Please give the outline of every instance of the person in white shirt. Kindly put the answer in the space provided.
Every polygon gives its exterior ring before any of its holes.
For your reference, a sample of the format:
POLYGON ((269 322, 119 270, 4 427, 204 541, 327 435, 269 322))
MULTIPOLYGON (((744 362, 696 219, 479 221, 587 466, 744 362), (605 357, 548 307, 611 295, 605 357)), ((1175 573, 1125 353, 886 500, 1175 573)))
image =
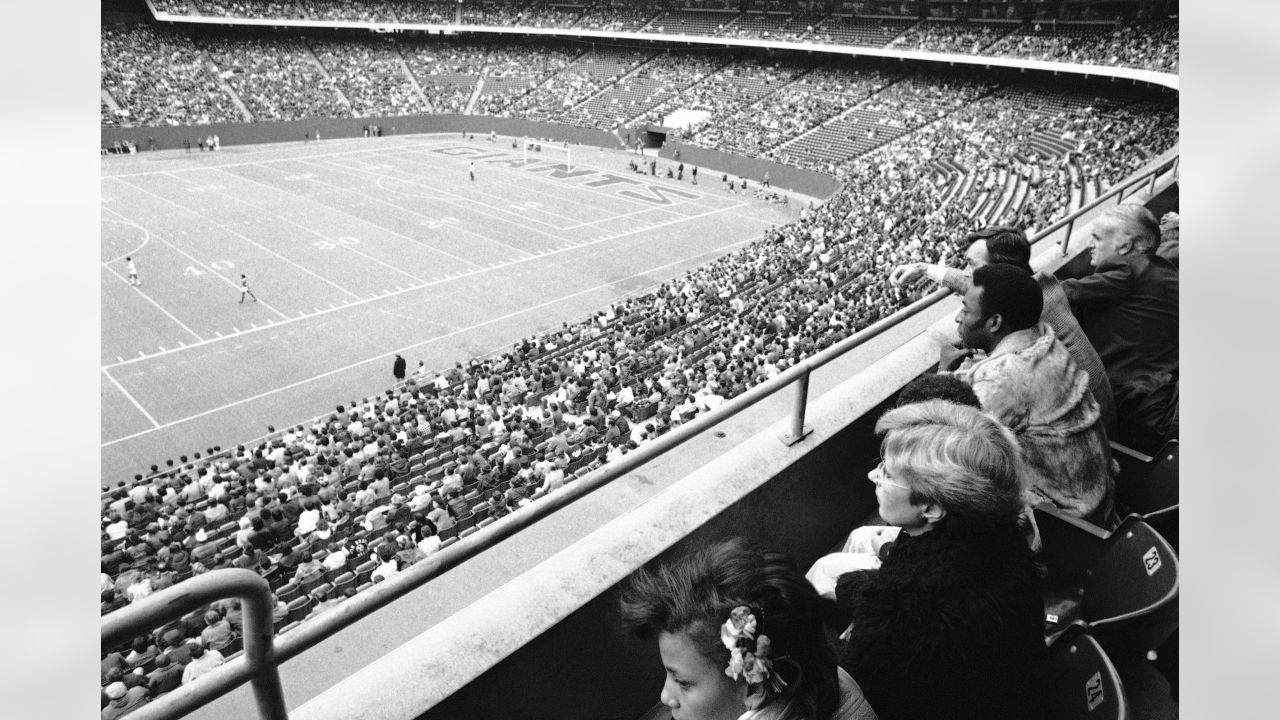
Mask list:
POLYGON ((140 286, 141 282, 139 278, 137 269, 135 264, 130 257, 126 257, 128 277, 129 282, 131 286, 140 286))

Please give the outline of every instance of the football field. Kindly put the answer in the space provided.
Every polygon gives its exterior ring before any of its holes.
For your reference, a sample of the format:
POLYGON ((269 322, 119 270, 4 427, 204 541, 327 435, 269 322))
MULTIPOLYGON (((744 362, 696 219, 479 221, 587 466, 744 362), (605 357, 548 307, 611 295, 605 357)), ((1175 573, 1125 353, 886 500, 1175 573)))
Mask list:
POLYGON ((250 442, 267 431, 303 423, 391 386, 393 354, 433 370, 506 349, 521 338, 587 317, 620 298, 640 294, 761 236, 766 227, 794 220, 800 202, 785 207, 722 190, 718 172, 703 171, 698 186, 661 177, 633 173, 624 152, 574 147, 569 170, 561 152, 530 153, 527 162, 509 138, 465 140, 451 135, 390 137, 227 148, 214 152, 167 151, 103 158, 101 186, 101 451, 103 487, 181 455, 250 442), (141 285, 130 285, 125 257, 136 263, 141 285), (257 298, 241 302, 241 274, 257 298))

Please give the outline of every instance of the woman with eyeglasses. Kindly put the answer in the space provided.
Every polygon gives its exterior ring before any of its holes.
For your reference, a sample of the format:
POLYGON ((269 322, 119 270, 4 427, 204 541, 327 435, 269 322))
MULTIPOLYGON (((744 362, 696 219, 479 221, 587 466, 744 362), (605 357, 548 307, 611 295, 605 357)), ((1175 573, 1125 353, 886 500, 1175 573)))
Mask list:
POLYGON ((882 518, 898 531, 872 529, 860 538, 876 562, 837 577, 834 599, 849 623, 841 637, 840 664, 860 686, 882 720, 950 720, 1036 717, 1044 654, 1041 593, 1037 565, 1016 520, 1022 508, 1022 468, 1017 442, 1007 428, 978 409, 940 400, 931 400, 890 409, 877 421, 876 432, 882 436, 882 460, 871 473, 882 518))

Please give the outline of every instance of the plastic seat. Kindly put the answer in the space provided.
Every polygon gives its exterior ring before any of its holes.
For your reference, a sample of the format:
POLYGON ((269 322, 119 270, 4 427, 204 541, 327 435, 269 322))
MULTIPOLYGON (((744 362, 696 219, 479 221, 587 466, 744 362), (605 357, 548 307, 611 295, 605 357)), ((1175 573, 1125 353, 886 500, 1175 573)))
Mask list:
POLYGON ((497 519, 491 516, 485 518, 479 522, 475 527, 480 528, 486 527, 494 522, 497 519))
POLYGON ((442 541, 440 547, 442 549, 448 547, 458 542, 459 538, 455 537, 451 537, 442 541))
POLYGON ((1046 720, 1128 720, 1131 716, 1131 708, 1118 672, 1103 648, 1089 633, 1084 623, 1074 623, 1056 639, 1049 649, 1045 711, 1046 720))
MULTIPOLYGON (((1043 507, 1036 507, 1034 513, 1044 547, 1041 557, 1048 569, 1045 596, 1047 630, 1050 638, 1077 620, 1086 621, 1096 634, 1103 627, 1107 633, 1168 606, 1177 598, 1178 566, 1176 555, 1167 541, 1138 515, 1129 515, 1110 535, 1080 520, 1043 507)), ((1162 637, 1152 637, 1141 642, 1158 642, 1162 637)))
POLYGON ((289 582, 279 588, 276 592, 277 600, 288 603, 297 598, 300 593, 300 586, 295 582, 289 582))
POLYGON ((322 582, 309 592, 308 595, 319 603, 319 597, 323 596, 327 597, 332 591, 334 586, 327 582, 322 582))
POLYGON ((288 603, 288 608, 289 614, 286 622, 291 623, 300 621, 308 615, 314 603, 313 599, 308 596, 301 596, 288 603))
POLYGON ((1107 547, 1083 588, 1083 618, 1095 629, 1102 625, 1123 622, 1151 613, 1173 601, 1179 590, 1179 573, 1176 555, 1168 542, 1147 523, 1136 515, 1129 515, 1107 539, 1107 547))
POLYGON ((356 575, 352 572, 344 572, 333 580, 333 592, 335 596, 341 596, 347 588, 353 588, 356 583, 356 575))
POLYGON ((1130 511, 1144 516, 1178 506, 1179 456, 1179 443, 1172 439, 1153 456, 1148 456, 1118 443, 1112 442, 1113 455, 1122 467, 1116 485, 1117 500, 1130 511))
POLYGON ((475 533, 478 529, 474 526, 466 529, 459 533, 458 539, 465 538, 475 533))
POLYGON ((373 572, 379 565, 371 560, 365 562, 357 567, 355 573, 357 585, 362 585, 368 581, 373 572))

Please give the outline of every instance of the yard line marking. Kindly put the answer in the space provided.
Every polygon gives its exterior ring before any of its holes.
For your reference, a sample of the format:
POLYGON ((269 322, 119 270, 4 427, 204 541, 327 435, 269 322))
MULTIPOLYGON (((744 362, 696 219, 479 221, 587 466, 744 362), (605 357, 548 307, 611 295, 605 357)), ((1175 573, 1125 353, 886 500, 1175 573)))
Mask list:
MULTIPOLYGON (((353 247, 339 244, 346 249, 418 282, 423 281, 403 269, 377 259, 353 247)), ((320 232, 311 227, 291 219, 283 215, 275 214, 274 216, 328 241, 332 241, 336 239, 320 232)), ((393 231, 369 221, 342 211, 335 207, 320 204, 323 208, 333 210, 362 223, 376 227, 384 232, 399 235, 393 231)), ((233 173, 223 172, 234 178, 254 183, 289 195, 290 194, 272 185, 233 173)), ((261 208, 250 201, 222 192, 221 194, 238 202, 261 208)), ((453 257, 434 248, 429 248, 453 257)))
MULTIPOLYGON (((211 220, 201 213, 188 207, 133 183, 121 180, 121 182, 142 192, 157 198, 165 202, 180 208, 186 212, 197 217, 203 221, 208 222, 214 227, 239 236, 256 245, 256 243, 242 234, 234 230, 227 224, 211 220)), ((159 238, 163 243, 199 265, 205 268, 228 284, 238 289, 238 284, 231 278, 226 276, 210 267, 179 248, 159 238)), ((288 317, 269 303, 262 301, 262 305, 283 318, 288 317)))
POLYGON ((153 429, 159 429, 161 426, 133 396, 117 381, 112 377, 108 371, 104 368, 102 372, 105 377, 134 405, 153 426, 153 429))
MULTIPOLYGON (((388 232, 405 238, 417 244, 466 263, 474 265, 470 260, 454 255, 426 242, 421 242, 372 222, 356 216, 350 216, 356 219, 365 222, 388 232)), ((386 190, 380 183, 381 179, 390 177, 380 173, 373 173, 343 165, 323 164, 317 166, 341 172, 345 170, 348 174, 361 173, 379 178, 374 183, 380 188, 386 190)), ((503 246, 518 252, 528 252, 464 227, 451 226, 451 230, 466 233, 492 243, 503 246)), ((421 213, 380 198, 373 198, 373 202, 388 206, 402 212, 422 219, 428 217, 421 213)), ((488 214, 489 219, 516 225, 522 228, 550 236, 550 234, 535 228, 530 228, 506 219, 492 216, 488 214)), ((436 198, 442 202, 459 207, 459 205, 440 198, 436 198)), ((315 163, 307 163, 304 158, 298 161, 311 165, 315 163)), ((330 185, 340 190, 342 186, 330 185)), ((445 194, 453 194, 446 191, 439 191, 445 194)))
MULTIPOLYGON (((611 280, 537 305, 524 307, 502 316, 489 318, 465 328, 459 328, 444 334, 397 349, 380 352, 369 358, 245 398, 146 430, 100 444, 103 448, 138 437, 232 408, 371 363, 384 361, 387 354, 405 353, 417 348, 435 343, 457 335, 552 305, 591 292, 614 287, 619 280, 611 280)), ((689 262, 705 255, 722 252, 727 249, 754 241, 757 237, 731 243, 727 245, 690 258, 685 258, 653 268, 646 269, 622 280, 641 277, 683 262, 689 262)))
MULTIPOLYGON (((360 215, 353 215, 332 205, 321 205, 326 210, 331 210, 335 213, 339 213, 354 220, 358 223, 363 223, 372 227, 377 228, 381 232, 387 233, 411 242, 416 246, 428 250, 432 251, 445 256, 445 258, 450 258, 472 265, 476 265, 472 261, 457 255, 453 255, 452 252, 446 252, 433 245, 415 240, 411 237, 408 237, 407 234, 399 233, 383 225, 376 223, 372 220, 360 217, 360 215)), ((325 238, 325 240, 332 240, 334 239, 318 232, 313 228, 308 227, 304 225, 282 217, 282 219, 287 220, 308 232, 315 234, 317 236, 325 238)), ((407 275, 417 282, 422 282, 422 278, 416 277, 402 269, 392 265, 388 265, 384 263, 380 263, 395 271, 403 275, 407 275)), ((258 183, 265 187, 275 187, 270 184, 259 181, 255 181, 255 179, 249 178, 242 178, 248 181, 258 183)), ((323 183, 337 190, 347 190, 347 189, 332 183, 323 183)), ((392 205, 392 208, 394 208, 405 210, 397 205, 393 205, 382 200, 374 200, 385 204, 392 205)), ((360 252, 360 255, 363 255, 371 260, 378 261, 363 252, 360 252)), ((235 178, 241 178, 244 176, 237 176, 237 174, 231 173, 226 173, 235 178)), ((471 231, 468 231, 464 228, 459 228, 471 234, 478 234, 471 231)), ((331 165, 320 165, 321 168, 329 168, 331 165)), ((356 251, 353 247, 344 246, 349 250, 356 251)), ((305 163, 305 160, 301 159, 297 159, 301 163, 305 163)), ((420 218, 426 215, 419 215, 420 218)), ((283 173, 283 170, 279 171, 283 173)), ((484 237, 483 235, 478 237, 484 237)), ((484 239, 488 241, 488 238, 484 239)), ((497 242, 496 240, 491 242, 497 242)), ((502 243, 498 244, 502 246, 502 243)))
MULTIPOLYGON (((135 287, 134 289, 146 300, 180 327, 194 337, 199 341, 203 342, 205 339, 179 320, 143 291, 135 287)), ((103 262, 103 267, 118 278, 123 282, 128 282, 125 278, 119 274, 116 270, 103 262)))
MULTIPOLYGON (((492 270, 500 270, 534 260, 538 260, 565 252, 586 248, 600 243, 618 239, 668 225, 709 216, 744 207, 750 203, 743 203, 738 205, 719 208, 695 215, 673 219, 649 228, 639 228, 585 242, 577 246, 556 248, 540 254, 523 257, 493 268, 481 268, 468 273, 451 273, 439 281, 424 284, 385 296, 392 297, 436 286, 455 277, 468 276, 492 270)), ((349 299, 344 299, 344 305, 330 310, 325 310, 307 317, 312 318, 321 315, 343 310, 353 306, 373 302, 383 298, 358 298, 354 303, 349 299)), ((287 324, 302 318, 301 313, 299 318, 285 318, 281 324, 287 324)), ((217 339, 210 339, 188 347, 192 347, 218 341, 217 339)), ((139 359, 132 359, 118 364, 122 365, 135 363, 139 359)), ((233 330, 237 335, 241 332, 237 326, 233 330)), ((220 333, 218 339, 225 339, 220 333)))

